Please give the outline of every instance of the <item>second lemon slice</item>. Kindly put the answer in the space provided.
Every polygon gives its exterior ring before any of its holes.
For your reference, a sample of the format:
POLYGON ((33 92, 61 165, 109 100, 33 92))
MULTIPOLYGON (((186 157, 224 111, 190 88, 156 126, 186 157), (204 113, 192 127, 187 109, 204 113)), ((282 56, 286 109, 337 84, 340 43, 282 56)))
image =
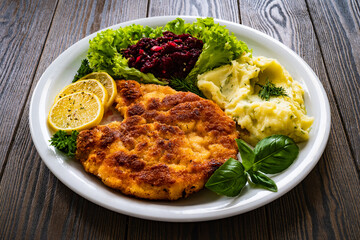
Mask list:
POLYGON ((105 108, 107 108, 111 106, 117 94, 117 89, 116 84, 114 80, 108 73, 104 72, 93 72, 81 78, 80 80, 89 79, 95 79, 99 81, 105 88, 108 92, 109 96, 107 103, 105 104, 105 108))
POLYGON ((86 80, 81 80, 71 84, 65 87, 56 97, 55 102, 64 97, 70 94, 72 94, 78 92, 87 92, 94 93, 100 100, 104 106, 107 104, 108 100, 108 92, 102 84, 98 81, 94 79, 90 79, 86 80))

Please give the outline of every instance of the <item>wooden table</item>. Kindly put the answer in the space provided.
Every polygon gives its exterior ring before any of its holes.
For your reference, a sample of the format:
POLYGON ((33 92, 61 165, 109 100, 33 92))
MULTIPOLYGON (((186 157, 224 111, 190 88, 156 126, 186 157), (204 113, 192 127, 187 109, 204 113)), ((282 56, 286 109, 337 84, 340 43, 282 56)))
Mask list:
POLYGON ((192 239, 360 239, 360 186, 359 182, 360 158, 360 4, 357 0, 328 1, 324 0, 281 0, 177 1, 146 0, 114 1, 109 0, 89 1, 42 0, 22 1, 3 0, 0 4, 0 137, 0 239, 192 239), (44 71, 57 56, 80 39, 100 29, 122 22, 134 19, 162 15, 185 15, 210 16, 243 24, 259 30, 277 39, 295 51, 309 64, 319 77, 328 95, 331 107, 332 126, 329 140, 325 151, 318 164, 300 184, 284 196, 265 206, 244 214, 220 220, 194 223, 170 223, 144 220, 116 213, 94 204, 76 194, 60 182, 43 163, 32 142, 28 124, 29 104, 34 88, 44 71))

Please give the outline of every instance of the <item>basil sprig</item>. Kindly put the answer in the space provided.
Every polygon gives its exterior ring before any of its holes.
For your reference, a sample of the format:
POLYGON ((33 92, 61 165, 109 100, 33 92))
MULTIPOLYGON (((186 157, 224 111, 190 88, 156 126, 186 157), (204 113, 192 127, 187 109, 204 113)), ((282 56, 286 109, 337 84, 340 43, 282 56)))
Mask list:
POLYGON ((235 139, 242 159, 242 163, 232 158, 228 159, 221 167, 219 167, 209 179, 205 185, 209 189, 217 193, 217 194, 232 197, 237 196, 241 191, 248 181, 251 186, 263 188, 275 192, 277 191, 277 186, 275 182, 264 174, 275 174, 283 171, 291 165, 297 157, 299 153, 299 148, 291 138, 283 135, 273 135, 258 142, 253 151, 242 139, 235 139))

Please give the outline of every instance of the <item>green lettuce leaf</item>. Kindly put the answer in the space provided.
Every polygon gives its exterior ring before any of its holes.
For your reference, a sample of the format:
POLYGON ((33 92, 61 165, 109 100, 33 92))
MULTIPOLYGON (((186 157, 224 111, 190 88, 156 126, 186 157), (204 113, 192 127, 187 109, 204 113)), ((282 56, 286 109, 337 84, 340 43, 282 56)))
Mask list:
POLYGON ((128 79, 137 80, 143 83, 151 83, 163 85, 167 85, 167 82, 157 79, 154 75, 149 73, 147 74, 143 73, 136 69, 128 67, 128 60, 121 55, 121 50, 125 49, 129 46, 137 43, 140 39, 145 37, 152 38, 156 38, 162 35, 162 28, 156 28, 144 27, 140 25, 130 25, 116 30, 108 29, 97 34, 97 36, 90 40, 90 45, 87 57, 89 58, 90 66, 94 71, 104 71, 110 74, 113 78, 120 79, 128 79))

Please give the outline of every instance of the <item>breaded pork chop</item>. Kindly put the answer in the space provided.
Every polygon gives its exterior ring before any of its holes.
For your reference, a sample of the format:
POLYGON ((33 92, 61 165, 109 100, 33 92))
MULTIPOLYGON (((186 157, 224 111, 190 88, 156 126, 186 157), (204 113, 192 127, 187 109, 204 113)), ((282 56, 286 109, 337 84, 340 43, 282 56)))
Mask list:
POLYGON ((119 190, 125 194, 148 199, 164 199, 175 200, 189 195, 200 190, 214 171, 230 157, 236 157, 237 151, 235 140, 238 136, 234 122, 212 101, 206 100, 192 93, 178 92, 169 87, 149 84, 140 84, 135 81, 123 81, 117 81, 118 94, 115 100, 116 108, 124 117, 123 122, 115 122, 80 132, 77 141, 77 148, 76 157, 82 164, 86 171, 99 177, 107 186, 119 190))

